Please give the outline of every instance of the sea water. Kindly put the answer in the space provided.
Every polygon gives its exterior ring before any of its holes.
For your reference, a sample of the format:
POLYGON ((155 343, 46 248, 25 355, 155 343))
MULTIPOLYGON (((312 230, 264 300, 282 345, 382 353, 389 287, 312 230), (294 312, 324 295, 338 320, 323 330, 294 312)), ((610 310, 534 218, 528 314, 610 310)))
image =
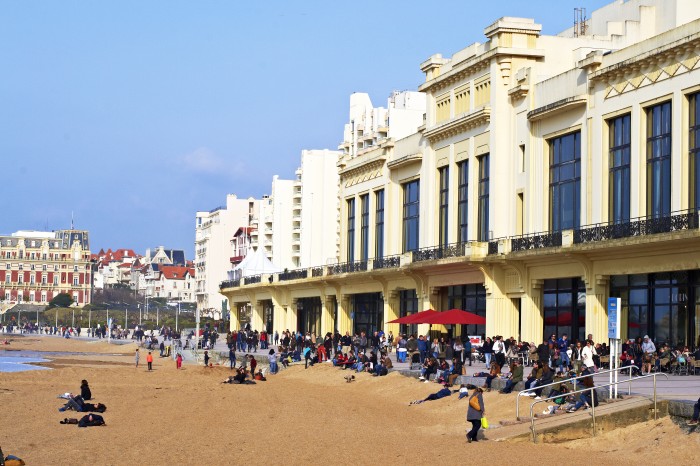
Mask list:
POLYGON ((11 356, 0 356, 0 372, 17 372, 35 370, 46 370, 51 369, 46 367, 34 365, 28 363, 49 362, 49 360, 35 357, 25 357, 14 354, 11 356))

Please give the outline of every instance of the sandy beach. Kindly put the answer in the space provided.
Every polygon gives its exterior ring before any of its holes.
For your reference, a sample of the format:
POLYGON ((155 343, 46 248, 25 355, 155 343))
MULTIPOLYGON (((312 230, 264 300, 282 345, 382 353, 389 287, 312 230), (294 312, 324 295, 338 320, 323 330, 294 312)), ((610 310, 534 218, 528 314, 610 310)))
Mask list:
MULTIPOLYGON (((133 363, 134 344, 122 345, 28 336, 16 338, 6 349, 92 353, 88 355, 51 356, 52 362, 44 364, 54 370, 0 374, 0 399, 4 409, 0 425, 0 445, 6 454, 16 454, 30 464, 87 464, 114 465, 145 461, 152 465, 169 464, 313 463, 404 464, 417 461, 438 462, 504 462, 504 458, 514 458, 521 465, 587 460, 595 464, 634 464, 643 458, 646 463, 695 464, 700 450, 700 435, 687 435, 667 418, 636 425, 596 437, 555 445, 485 441, 467 445, 465 438, 467 401, 453 397, 409 407, 409 402, 438 390, 437 384, 424 384, 395 373, 379 378, 359 373, 355 383, 344 383, 344 372, 323 363, 307 370, 298 365, 254 385, 240 386, 220 383, 230 372, 228 368, 187 365, 178 372, 172 360, 155 357, 153 372, 147 372, 144 354, 137 370, 133 363), (80 417, 80 413, 57 411, 63 402, 56 396, 67 391, 78 392, 81 379, 89 380, 94 401, 108 405, 104 417, 108 426, 85 428, 58 424, 65 417, 80 417)), ((502 419, 514 419, 514 398, 493 392, 484 394, 487 416, 492 426, 502 419)))

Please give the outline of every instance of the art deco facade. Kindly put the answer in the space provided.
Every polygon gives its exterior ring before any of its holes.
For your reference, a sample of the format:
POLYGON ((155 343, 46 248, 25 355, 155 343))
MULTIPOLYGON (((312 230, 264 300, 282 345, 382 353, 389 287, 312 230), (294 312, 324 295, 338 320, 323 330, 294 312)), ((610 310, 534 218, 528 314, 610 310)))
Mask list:
POLYGON ((540 34, 541 27, 529 18, 502 18, 485 29, 486 43, 470 45, 448 59, 436 54, 421 64, 427 80, 418 88, 426 97, 425 123, 409 136, 387 139, 362 151, 347 154, 340 160, 340 265, 322 265, 264 278, 257 283, 224 283, 222 291, 232 303, 249 302, 253 309, 253 326, 319 331, 401 330, 387 321, 418 310, 460 308, 486 316, 486 327, 439 328, 453 334, 500 334, 537 342, 553 333, 582 338, 591 333, 598 342, 607 338, 607 297, 622 297, 623 338, 648 334, 657 341, 691 345, 700 337, 700 237, 697 212, 700 205, 700 145, 695 134, 700 132, 700 5, 690 0, 635 0, 614 3, 594 12, 589 20, 554 37, 540 34), (273 307, 271 318, 263 319, 262 308, 273 307))
POLYGON ((91 277, 90 254, 88 232, 81 230, 59 230, 54 232, 20 231, 7 236, 0 236, 0 298, 9 303, 46 304, 61 292, 70 295, 75 303, 81 306, 90 303, 91 277))

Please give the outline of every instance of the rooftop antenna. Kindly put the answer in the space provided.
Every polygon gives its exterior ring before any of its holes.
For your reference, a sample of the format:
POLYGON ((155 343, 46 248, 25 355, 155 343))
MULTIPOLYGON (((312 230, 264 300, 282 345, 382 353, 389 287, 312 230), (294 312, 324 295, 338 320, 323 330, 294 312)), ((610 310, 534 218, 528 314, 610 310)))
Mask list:
POLYGON ((574 8, 574 37, 581 37, 586 35, 587 23, 586 12, 586 8, 574 8))
POLYGON ((74 228, 74 214, 72 210, 71 215, 71 230, 75 229, 74 228))

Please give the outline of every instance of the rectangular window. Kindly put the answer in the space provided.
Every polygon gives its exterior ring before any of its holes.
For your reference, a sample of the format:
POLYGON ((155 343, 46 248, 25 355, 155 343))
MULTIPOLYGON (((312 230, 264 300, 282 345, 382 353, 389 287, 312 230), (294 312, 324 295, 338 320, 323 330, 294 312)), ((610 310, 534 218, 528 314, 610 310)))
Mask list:
POLYGON ((48 278, 46 274, 43 274, 42 277, 42 284, 45 285, 48 283, 48 278))
POLYGON ((47 297, 46 293, 42 292, 41 296, 41 300, 42 302, 46 302, 47 301, 47 297))
POLYGON ((377 190, 375 196, 376 207, 375 218, 376 222, 375 241, 375 258, 382 258, 384 255, 384 190, 377 190))
POLYGON ((404 196, 403 203, 403 252, 417 250, 419 247, 419 184, 419 180, 415 180, 404 184, 403 187, 404 196))
POLYGON ((78 286, 79 285, 78 278, 79 277, 74 277, 73 280, 73 284, 74 286, 78 286))
POLYGON ((30 276, 30 284, 35 284, 35 276, 36 275, 32 274, 30 276))
POLYGON ((448 165, 443 167, 439 168, 439 245, 443 246, 449 243, 448 227, 449 197, 449 169, 448 165))
POLYGON ((490 174, 489 163, 490 153, 479 157, 479 182, 478 187, 479 191, 478 206, 478 236, 477 240, 483 242, 489 240, 489 194, 490 174))
POLYGON ((550 231, 556 231, 579 228, 580 224, 580 132, 575 132, 549 141, 550 153, 550 231))
POLYGON ((347 199, 347 218, 348 222, 347 233, 347 249, 346 253, 348 262, 354 262, 355 236, 355 199, 347 199))
POLYGON ((458 217, 457 221, 458 225, 458 242, 464 242, 468 241, 468 191, 469 169, 469 165, 467 160, 459 162, 458 167, 458 217))
POLYGON ((689 173, 690 180, 689 187, 689 207, 696 210, 700 209, 700 99, 698 99, 700 92, 690 96, 689 101, 689 173))
POLYGON ((53 285, 58 285, 58 276, 54 276, 53 279, 53 285))
POLYGON ((670 216, 671 205, 671 102, 666 102, 647 109, 646 113, 647 117, 647 215, 654 217, 670 216))
POLYGON ((369 257, 369 194, 365 194, 360 196, 361 212, 361 230, 360 234, 361 244, 361 260, 367 261, 369 257))
POLYGON ((631 137, 630 124, 630 115, 626 114, 611 120, 609 124, 609 165, 610 169, 609 186, 609 203, 610 221, 616 224, 628 222, 630 218, 630 141, 631 137))

